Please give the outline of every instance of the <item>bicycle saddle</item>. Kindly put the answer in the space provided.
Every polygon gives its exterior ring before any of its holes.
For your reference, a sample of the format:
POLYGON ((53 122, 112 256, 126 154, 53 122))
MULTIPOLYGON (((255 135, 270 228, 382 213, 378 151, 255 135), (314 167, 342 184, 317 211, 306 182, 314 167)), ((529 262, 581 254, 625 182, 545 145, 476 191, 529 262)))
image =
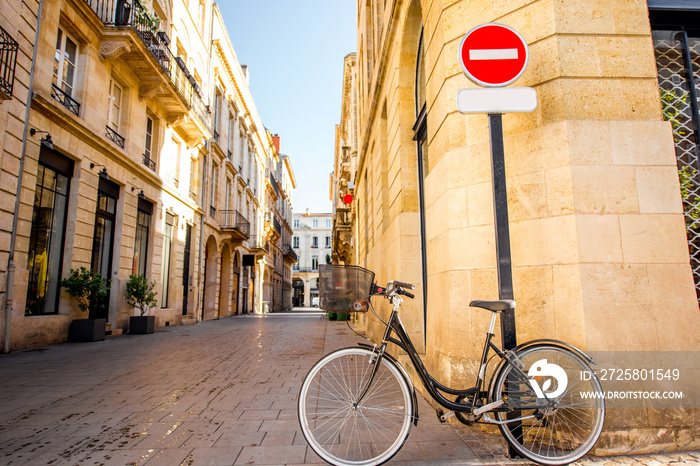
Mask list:
POLYGON ((517 303, 513 300, 507 300, 489 301, 475 300, 470 302, 469 306, 473 307, 477 307, 489 310, 493 312, 503 312, 503 311, 515 309, 517 303))

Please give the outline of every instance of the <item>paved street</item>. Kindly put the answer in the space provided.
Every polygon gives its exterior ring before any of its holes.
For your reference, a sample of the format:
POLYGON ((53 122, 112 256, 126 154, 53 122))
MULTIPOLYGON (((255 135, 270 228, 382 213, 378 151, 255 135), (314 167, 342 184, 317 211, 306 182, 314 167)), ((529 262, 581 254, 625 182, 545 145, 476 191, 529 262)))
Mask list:
MULTIPOLYGON (((325 353, 358 340, 343 323, 326 321, 317 310, 296 310, 292 312, 262 316, 242 316, 184 326, 163 328, 150 335, 123 335, 96 343, 55 345, 0 355, 0 465, 149 465, 317 464, 322 463, 306 444, 296 419, 296 394, 307 370, 325 353)), ((432 409, 421 398, 419 426, 413 428, 407 443, 390 464, 464 464, 473 465, 530 464, 507 460, 501 435, 484 433, 474 428, 439 423, 432 409)), ((582 464, 617 465, 700 464, 699 452, 686 452, 667 455, 586 459, 582 464)))

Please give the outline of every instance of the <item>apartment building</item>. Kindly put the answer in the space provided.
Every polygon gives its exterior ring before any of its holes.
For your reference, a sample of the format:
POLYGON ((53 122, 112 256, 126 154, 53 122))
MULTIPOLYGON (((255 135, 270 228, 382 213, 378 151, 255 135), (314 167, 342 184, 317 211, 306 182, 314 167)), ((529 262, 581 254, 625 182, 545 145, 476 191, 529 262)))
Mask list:
POLYGON ((298 257, 298 261, 293 267, 294 306, 304 307, 317 306, 319 297, 318 280, 319 265, 331 263, 333 222, 331 213, 310 213, 308 211, 303 214, 293 213, 293 229, 292 246, 298 257))
MULTIPOLYGON (((267 207, 278 203, 280 184, 274 174, 282 159, 260 119, 248 86, 246 68, 239 64, 218 7, 209 0, 155 0, 127 2, 109 0, 49 1, 2 0, 2 29, 19 43, 14 78, 15 93, 4 92, 0 108, 5 144, 2 148, 3 196, 0 201, 3 235, 1 258, 4 350, 65 341, 70 321, 85 317, 106 319, 111 333, 126 332, 132 311, 122 297, 129 275, 140 274, 155 282, 159 307, 152 310, 158 326, 175 325, 265 310, 266 293, 274 293, 274 259, 269 252, 279 239, 266 227, 267 207), (100 311, 86 317, 59 287, 60 279, 81 266, 106 276, 110 283, 109 298, 100 311)), ((289 222, 290 208, 276 211, 277 221, 289 222)), ((291 196, 292 183, 283 184, 286 196, 291 196)), ((3 67, 9 67, 9 60, 1 57, 3 67)))

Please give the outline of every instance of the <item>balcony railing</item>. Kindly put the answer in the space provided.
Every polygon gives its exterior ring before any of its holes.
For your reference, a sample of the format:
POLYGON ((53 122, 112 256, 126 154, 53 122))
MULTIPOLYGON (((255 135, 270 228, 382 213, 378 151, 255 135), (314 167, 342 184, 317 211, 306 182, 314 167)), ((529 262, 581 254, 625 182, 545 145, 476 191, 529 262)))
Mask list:
POLYGON ((264 252, 269 253, 269 243, 266 239, 261 237, 258 237, 250 241, 250 250, 253 251, 264 252))
POLYGON ((268 173, 269 181, 274 191, 279 198, 280 193, 277 185, 277 183, 271 171, 269 172, 268 173))
POLYGON ((290 257, 294 262, 298 262, 298 257, 296 253, 290 244, 284 244, 282 248, 282 251, 284 255, 290 257))
POLYGON ((52 91, 51 96, 57 101, 77 116, 79 116, 80 103, 79 103, 56 85, 52 83, 52 91))
POLYGON ((174 56, 169 47, 170 40, 165 32, 159 30, 159 22, 158 18, 148 13, 139 0, 84 0, 85 2, 106 26, 123 27, 131 27, 135 32, 166 74, 182 98, 193 111, 206 129, 211 130, 211 117, 202 100, 201 91, 181 58, 174 56))
POLYGON ((106 137, 110 140, 112 141, 120 147, 123 148, 125 147, 125 138, 119 134, 113 129, 109 126, 106 126, 106 137))
POLYGON ((0 27, 0 89, 9 96, 12 96, 14 80, 17 55, 18 48, 18 44, 4 29, 0 27))
POLYGON ((219 223, 222 229, 227 230, 231 230, 235 232, 244 239, 250 238, 250 224, 241 213, 235 210, 224 210, 220 212, 219 223))
POLYGON ((142 163, 146 166, 153 171, 155 171, 156 166, 155 161, 145 154, 142 157, 142 163))

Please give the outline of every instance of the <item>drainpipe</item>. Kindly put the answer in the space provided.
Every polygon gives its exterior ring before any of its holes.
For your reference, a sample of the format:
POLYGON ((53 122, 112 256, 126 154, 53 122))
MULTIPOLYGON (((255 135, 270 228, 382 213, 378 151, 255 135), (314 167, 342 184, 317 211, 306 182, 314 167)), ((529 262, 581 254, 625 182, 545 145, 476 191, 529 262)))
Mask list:
POLYGON ((203 173, 202 180, 202 207, 203 213, 200 217, 200 230, 199 253, 199 257, 198 266, 199 270, 198 293, 199 295, 198 304, 195 315, 196 322, 203 320, 204 304, 204 294, 202 291, 203 286, 206 279, 206 271, 203 266, 203 253, 204 231, 205 216, 207 215, 206 206, 207 192, 206 188, 207 170, 208 156, 205 156, 203 161, 202 168, 203 173))
POLYGON ((43 8, 43 0, 39 0, 37 19, 32 57, 25 112, 23 135, 19 166, 17 186, 15 203, 8 260, 6 279, 6 288, 4 308, 5 308, 5 325, 3 353, 10 353, 10 347, 12 316, 14 296, 14 275, 15 271, 14 254, 15 249, 22 183, 28 130, 29 130, 29 118, 32 100, 33 100, 33 88, 37 50, 39 41, 40 27, 43 8))

